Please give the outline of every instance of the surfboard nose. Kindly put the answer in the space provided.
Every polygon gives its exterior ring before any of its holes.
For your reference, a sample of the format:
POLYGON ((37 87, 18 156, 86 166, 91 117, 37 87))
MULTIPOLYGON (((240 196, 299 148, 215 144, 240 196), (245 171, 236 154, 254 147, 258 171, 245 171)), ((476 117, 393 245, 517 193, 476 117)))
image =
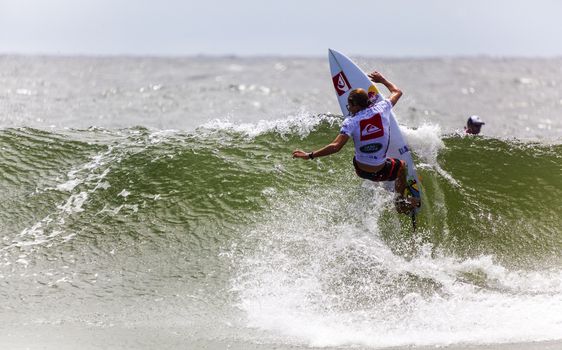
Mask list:
POLYGON ((330 57, 331 56, 335 58, 343 56, 341 53, 334 49, 330 48, 328 49, 329 53, 328 57, 329 56, 330 57))
POLYGON ((329 48, 328 51, 328 57, 333 57, 333 58, 337 57, 338 53, 337 51, 331 48, 329 48))

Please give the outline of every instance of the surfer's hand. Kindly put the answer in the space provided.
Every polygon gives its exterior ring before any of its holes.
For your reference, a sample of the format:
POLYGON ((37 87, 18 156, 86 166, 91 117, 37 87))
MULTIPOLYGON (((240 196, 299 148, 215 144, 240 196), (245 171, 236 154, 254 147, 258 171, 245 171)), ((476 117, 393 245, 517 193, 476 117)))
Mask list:
POLYGON ((371 80, 372 81, 376 83, 382 83, 386 80, 382 74, 377 71, 371 72, 368 76, 371 80))
POLYGON ((301 150, 294 150, 292 154, 293 158, 296 158, 309 159, 309 157, 308 153, 301 150))

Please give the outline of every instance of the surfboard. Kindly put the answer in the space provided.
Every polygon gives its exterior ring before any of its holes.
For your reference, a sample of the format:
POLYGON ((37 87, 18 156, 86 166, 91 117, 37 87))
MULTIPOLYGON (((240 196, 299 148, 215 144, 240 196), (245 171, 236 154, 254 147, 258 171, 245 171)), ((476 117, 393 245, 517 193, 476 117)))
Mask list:
MULTIPOLYGON (((365 90, 369 93, 369 97, 373 103, 381 101, 384 97, 372 81, 368 77, 354 62, 343 54, 333 49, 329 49, 329 61, 332 80, 341 110, 344 116, 348 116, 349 112, 346 107, 347 103, 347 98, 350 91, 357 88, 361 88, 365 90)), ((409 194, 421 200, 421 183, 416 171, 410 148, 405 141, 400 129, 393 111, 392 110, 390 120, 390 142, 386 157, 397 158, 405 161, 408 166, 407 179, 409 194)), ((411 211, 412 220, 415 230, 416 224, 416 216, 421 208, 421 206, 411 211)), ((392 183, 392 190, 394 187, 393 181, 387 183, 392 183)))

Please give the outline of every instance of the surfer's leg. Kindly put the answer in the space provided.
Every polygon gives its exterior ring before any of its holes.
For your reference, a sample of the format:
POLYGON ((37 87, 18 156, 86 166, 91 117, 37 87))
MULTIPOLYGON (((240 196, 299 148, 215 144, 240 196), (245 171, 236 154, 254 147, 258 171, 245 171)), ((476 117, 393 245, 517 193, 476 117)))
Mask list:
POLYGON ((404 161, 400 160, 400 167, 395 182, 395 191, 396 195, 395 200, 395 206, 398 213, 402 213, 406 214, 410 213, 412 209, 416 208, 419 204, 419 199, 412 197, 406 197, 405 192, 407 185, 407 181, 406 177, 407 173, 407 169, 406 165, 404 161))
POLYGON ((404 194, 407 185, 406 180, 407 167, 404 161, 396 158, 387 158, 383 169, 376 173, 371 173, 364 171, 359 168, 354 157, 353 162, 356 173, 361 178, 377 182, 384 181, 395 181, 395 190, 396 194, 395 203, 396 210, 400 213, 409 214, 413 208, 417 206, 419 202, 416 198, 410 197, 406 197, 404 194))
POLYGON ((406 187, 406 171, 405 163, 404 161, 400 161, 400 167, 398 171, 398 175, 395 180, 395 193, 403 197, 406 187))

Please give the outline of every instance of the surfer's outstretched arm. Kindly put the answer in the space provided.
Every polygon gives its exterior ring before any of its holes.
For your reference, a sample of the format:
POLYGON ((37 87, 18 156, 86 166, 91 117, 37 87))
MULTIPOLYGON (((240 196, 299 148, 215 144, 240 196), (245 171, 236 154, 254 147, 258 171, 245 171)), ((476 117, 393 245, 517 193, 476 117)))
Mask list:
POLYGON ((393 106, 396 105, 396 104, 402 95, 402 91, 394 84, 388 80, 380 73, 376 71, 374 71, 368 75, 371 80, 372 81, 376 83, 380 83, 386 86, 387 88, 391 93, 391 94, 388 99, 390 100, 393 106))
POLYGON ((343 134, 339 134, 331 143, 318 150, 310 152, 305 152, 301 150, 296 150, 292 152, 293 158, 312 159, 318 157, 327 156, 331 154, 339 152, 349 139, 349 136, 343 134))

